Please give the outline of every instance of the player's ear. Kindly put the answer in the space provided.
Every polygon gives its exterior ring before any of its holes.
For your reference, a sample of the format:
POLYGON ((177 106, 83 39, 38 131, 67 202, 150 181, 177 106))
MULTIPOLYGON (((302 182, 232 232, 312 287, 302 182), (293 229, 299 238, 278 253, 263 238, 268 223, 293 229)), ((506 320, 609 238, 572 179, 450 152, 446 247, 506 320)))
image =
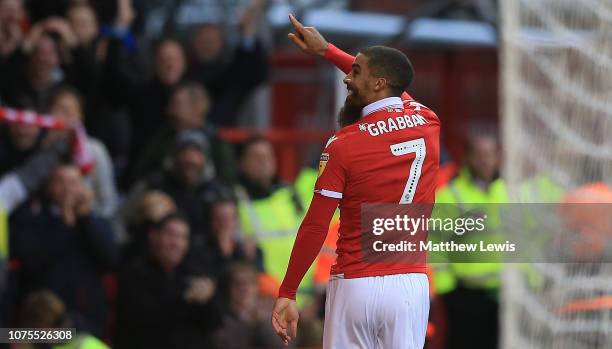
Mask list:
POLYGON ((385 89, 387 85, 387 82, 385 78, 377 78, 374 88, 375 92, 379 92, 385 89))

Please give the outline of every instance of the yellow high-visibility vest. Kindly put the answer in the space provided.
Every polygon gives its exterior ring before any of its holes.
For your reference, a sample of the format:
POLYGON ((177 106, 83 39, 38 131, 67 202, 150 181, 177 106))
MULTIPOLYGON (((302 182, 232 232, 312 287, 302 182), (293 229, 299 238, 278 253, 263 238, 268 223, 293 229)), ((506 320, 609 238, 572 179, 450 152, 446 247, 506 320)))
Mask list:
MULTIPOLYGON (((276 190, 268 197, 255 200, 250 199, 243 188, 237 188, 239 198, 238 209, 240 223, 245 236, 252 236, 256 238, 263 254, 265 272, 280 281, 284 278, 297 232, 303 218, 310 203, 316 179, 316 171, 312 170, 314 177, 306 170, 299 174, 294 187, 283 187, 276 190)), ((312 292, 313 284, 313 268, 311 267, 305 276, 297 293, 305 296, 312 292)))
MULTIPOLYGON (((500 210, 497 204, 508 203, 509 199, 505 182, 500 178, 493 181, 485 191, 473 183, 472 178, 467 168, 462 168, 457 177, 436 192, 436 204, 450 204, 455 205, 462 210, 482 210, 487 216, 487 228, 492 229, 498 228, 501 224, 500 210)), ((447 293, 453 290, 459 282, 468 287, 488 289, 494 291, 500 287, 500 274, 503 264, 499 263, 453 263, 449 260, 448 263, 431 264, 434 270, 434 282, 437 292, 441 294, 447 293)), ((474 255, 475 260, 479 257, 474 255)))
POLYGON ((9 252, 8 229, 7 215, 5 210, 0 203, 0 259, 7 259, 9 252))

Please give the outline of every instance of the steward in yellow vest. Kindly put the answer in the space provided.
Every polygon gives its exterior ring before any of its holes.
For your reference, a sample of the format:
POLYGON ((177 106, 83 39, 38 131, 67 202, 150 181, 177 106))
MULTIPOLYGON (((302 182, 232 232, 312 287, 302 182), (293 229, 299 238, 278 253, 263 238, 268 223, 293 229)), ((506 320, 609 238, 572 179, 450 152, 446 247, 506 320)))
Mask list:
MULTIPOLYGON (((449 349, 465 348, 476 349, 493 349, 497 347, 499 330, 498 323, 499 306, 497 296, 500 285, 500 275, 503 264, 498 262, 494 254, 484 259, 484 253, 477 251, 458 255, 449 251, 447 261, 442 253, 440 263, 433 263, 435 290, 440 294, 447 310, 448 334, 447 341, 449 349)), ((501 227, 500 204, 507 203, 509 199, 505 181, 499 177, 500 152, 496 137, 484 134, 473 134, 468 137, 465 153, 465 161, 457 176, 436 192, 436 207, 432 216, 436 218, 485 217, 485 233, 480 233, 476 231, 466 232, 461 237, 461 242, 474 243, 481 240, 485 242, 500 242, 498 234, 501 227)), ((444 232, 441 239, 456 239, 452 232, 444 232)))
MULTIPOLYGON (((267 140, 260 138, 254 138, 243 145, 239 161, 240 169, 239 180, 236 190, 238 201, 239 218, 244 236, 255 238, 263 253, 264 267, 265 272, 278 280, 282 280, 287 267, 297 231, 307 208, 312 198, 312 194, 317 175, 316 171, 312 169, 305 169, 298 176, 293 186, 281 183, 275 175, 276 171, 276 162, 273 148, 267 140)), ((312 292, 312 269, 307 274, 298 292, 307 294, 312 292)))

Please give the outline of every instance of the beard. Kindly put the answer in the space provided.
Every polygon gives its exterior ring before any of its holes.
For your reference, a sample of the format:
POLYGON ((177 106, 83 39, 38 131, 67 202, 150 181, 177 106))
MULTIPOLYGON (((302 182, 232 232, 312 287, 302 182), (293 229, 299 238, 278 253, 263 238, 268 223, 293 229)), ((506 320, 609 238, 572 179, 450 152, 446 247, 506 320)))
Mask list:
POLYGON ((344 105, 339 112, 338 123, 341 128, 351 125, 357 122, 361 117, 362 109, 367 105, 359 97, 356 92, 352 95, 346 97, 344 105))

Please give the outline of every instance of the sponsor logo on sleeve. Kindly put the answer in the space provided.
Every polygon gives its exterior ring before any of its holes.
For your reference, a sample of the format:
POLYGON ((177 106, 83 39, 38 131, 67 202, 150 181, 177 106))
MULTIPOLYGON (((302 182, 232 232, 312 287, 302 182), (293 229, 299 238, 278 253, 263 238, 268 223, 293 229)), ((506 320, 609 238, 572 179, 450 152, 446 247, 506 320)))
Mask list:
POLYGON ((319 171, 318 176, 322 176, 321 175, 325 169, 326 165, 329 160, 329 153, 322 153, 321 156, 319 164, 319 171))

